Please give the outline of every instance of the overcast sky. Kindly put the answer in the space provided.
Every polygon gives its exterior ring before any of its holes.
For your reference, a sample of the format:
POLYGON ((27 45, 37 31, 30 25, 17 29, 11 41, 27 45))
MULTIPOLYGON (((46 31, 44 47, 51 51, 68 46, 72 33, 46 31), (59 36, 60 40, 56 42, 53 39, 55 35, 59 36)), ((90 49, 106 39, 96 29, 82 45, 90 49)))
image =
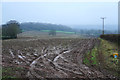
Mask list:
POLYGON ((19 22, 36 22, 51 23, 67 25, 101 25, 102 23, 102 19, 101 21, 100 17, 106 17, 105 24, 110 25, 117 25, 118 23, 118 3, 116 2, 6 2, 2 3, 2 23, 5 23, 10 20, 17 20, 19 22))

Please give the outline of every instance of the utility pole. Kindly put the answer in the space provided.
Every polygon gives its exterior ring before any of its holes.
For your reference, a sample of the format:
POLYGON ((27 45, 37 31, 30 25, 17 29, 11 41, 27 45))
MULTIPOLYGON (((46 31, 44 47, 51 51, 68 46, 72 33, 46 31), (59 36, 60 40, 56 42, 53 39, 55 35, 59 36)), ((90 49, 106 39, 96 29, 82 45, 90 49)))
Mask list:
POLYGON ((103 21, 103 32, 102 32, 104 36, 104 21, 106 18, 105 17, 101 17, 101 18, 103 21))

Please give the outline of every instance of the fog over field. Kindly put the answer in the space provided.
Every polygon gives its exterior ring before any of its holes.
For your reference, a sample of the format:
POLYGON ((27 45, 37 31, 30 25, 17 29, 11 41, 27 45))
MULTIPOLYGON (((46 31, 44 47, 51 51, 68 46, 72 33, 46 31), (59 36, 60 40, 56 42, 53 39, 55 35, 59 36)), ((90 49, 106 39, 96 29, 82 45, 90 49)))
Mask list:
MULTIPOLYGON (((91 29, 98 30, 102 30, 102 25, 67 25, 74 29, 85 29, 90 30, 91 29)), ((118 25, 105 25, 105 29, 104 27, 105 30, 115 31, 116 30, 117 32, 118 28, 118 25)))
MULTIPOLYGON (((23 22, 33 22, 50 23, 55 24, 70 25, 73 27, 76 25, 85 25, 89 26, 87 27, 88 29, 95 28, 97 29, 101 24, 102 27, 102 20, 99 18, 104 17, 106 17, 105 24, 106 25, 113 25, 113 26, 109 28, 113 29, 113 28, 117 29, 118 15, 118 3, 112 2, 78 2, 68 3, 70 2, 64 3, 66 2, 46 2, 48 3, 42 2, 31 2, 33 3, 25 2, 13 3, 15 2, 8 3, 6 2, 2 4, 2 22, 3 24, 7 22, 12 19, 22 23, 23 22), (92 26, 90 25, 96 25, 96 27, 92 26), (8 14, 9 12, 9 16, 8 14), (73 26, 71 25, 75 25, 73 26)), ((83 26, 78 26, 81 28, 83 28, 83 26)), ((101 29, 100 27, 99 29, 101 29)))

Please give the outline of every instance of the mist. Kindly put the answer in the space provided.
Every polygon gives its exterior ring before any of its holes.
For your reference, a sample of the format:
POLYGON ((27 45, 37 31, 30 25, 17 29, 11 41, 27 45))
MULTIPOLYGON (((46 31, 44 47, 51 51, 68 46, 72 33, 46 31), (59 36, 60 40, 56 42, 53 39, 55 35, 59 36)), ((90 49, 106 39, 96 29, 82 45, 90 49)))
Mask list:
MULTIPOLYGON (((16 20, 21 23, 26 22, 38 22, 45 23, 58 24, 67 25, 73 27, 73 28, 77 25, 87 25, 87 28, 98 28, 98 24, 100 26, 102 26, 102 20, 99 18, 104 17, 106 17, 105 21, 105 25, 112 25, 115 27, 111 27, 111 29, 116 28, 117 30, 118 14, 118 3, 112 2, 78 2, 44 2, 18 2, 20 3, 14 2, 4 2, 2 5, 2 22, 3 24, 9 21, 10 20, 16 20), (91 25, 95 25, 96 26, 91 26, 91 25)), ((79 28, 83 28, 83 26, 76 26, 79 28)), ((99 29, 101 29, 100 27, 99 29)))

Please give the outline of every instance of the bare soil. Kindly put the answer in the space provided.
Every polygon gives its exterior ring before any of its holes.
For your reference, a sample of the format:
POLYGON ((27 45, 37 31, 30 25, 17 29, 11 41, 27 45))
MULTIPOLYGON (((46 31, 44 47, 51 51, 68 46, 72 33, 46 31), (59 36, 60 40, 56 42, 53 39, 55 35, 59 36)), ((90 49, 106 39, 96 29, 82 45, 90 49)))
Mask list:
MULTIPOLYGON (((92 49, 99 41, 98 39, 83 39, 76 38, 72 39, 21 39, 7 40, 3 41, 2 46, 3 44, 2 51, 2 57, 3 67, 12 67, 14 68, 19 67, 23 69, 16 70, 14 71, 13 69, 14 74, 12 76, 19 78, 103 78, 107 77, 105 76, 99 71, 93 68, 91 68, 83 64, 83 57, 84 55, 87 51, 92 49)), ((3 73, 3 76, 7 75, 3 73)))

